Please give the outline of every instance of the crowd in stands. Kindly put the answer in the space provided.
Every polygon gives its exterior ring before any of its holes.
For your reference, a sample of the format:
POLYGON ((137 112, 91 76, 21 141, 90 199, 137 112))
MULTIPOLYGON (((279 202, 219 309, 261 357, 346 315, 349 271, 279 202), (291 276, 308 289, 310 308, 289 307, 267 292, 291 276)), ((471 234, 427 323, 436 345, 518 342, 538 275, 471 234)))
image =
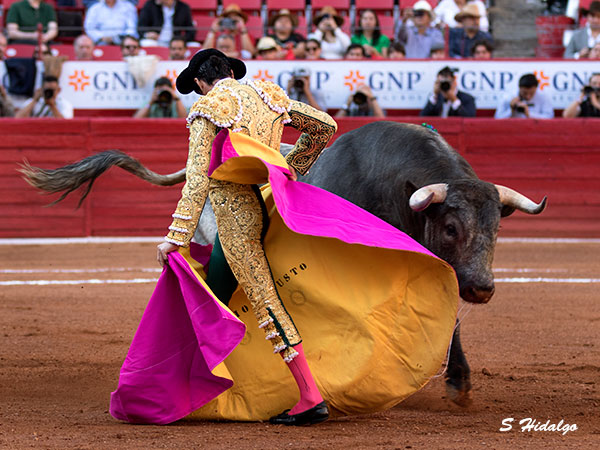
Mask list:
MULTIPOLYGON (((444 0, 390 1, 391 10, 376 10, 357 6, 357 0, 348 1, 349 9, 339 12, 332 6, 291 11, 287 9, 246 11, 235 3, 219 4, 216 9, 203 12, 203 21, 194 12, 198 5, 180 0, 148 0, 137 5, 137 0, 84 0, 78 8, 76 0, 55 0, 58 8, 83 12, 82 29, 75 30, 79 36, 66 40, 72 43, 75 60, 94 61, 95 49, 118 45, 122 58, 127 60, 145 54, 144 48, 168 47, 168 58, 174 60, 186 59, 199 48, 215 48, 232 57, 246 59, 311 61, 340 59, 366 60, 418 58, 427 59, 491 59, 495 50, 485 2, 480 0, 444 0)), ((7 44, 34 44, 41 55, 49 54, 54 43, 63 41, 55 7, 43 0, 18 0, 12 3, 5 14, 6 27, 0 35, 0 59, 4 59, 3 49, 7 44)), ((475 103, 473 97, 456 89, 455 73, 449 66, 438 73, 432 93, 421 114, 427 115, 471 117, 475 115, 475 103)), ((574 32, 565 50, 564 58, 600 59, 600 1, 593 1, 582 12, 582 27, 574 32)), ((495 117, 546 117, 548 108, 530 77, 520 81, 518 95, 500 106, 495 117)), ((60 88, 54 89, 51 97, 52 73, 47 76, 42 87, 36 91, 30 103, 15 113, 21 115, 67 117, 73 113, 61 100, 60 88)), ((182 117, 184 113, 175 90, 159 78, 150 103, 136 113, 136 117, 182 117), (160 95, 172 99, 168 108, 160 107, 160 95)), ((362 85, 350 96, 338 115, 362 115, 380 117, 386 115, 368 86, 362 85)), ((310 89, 310 71, 307 67, 297 66, 287 88, 289 96, 322 109, 327 109, 323 95, 310 89)), ((597 88, 589 82, 596 91, 584 93, 578 103, 569 107, 569 116, 596 108, 597 88)), ((5 88, 0 88, 1 115, 12 115, 5 88)))

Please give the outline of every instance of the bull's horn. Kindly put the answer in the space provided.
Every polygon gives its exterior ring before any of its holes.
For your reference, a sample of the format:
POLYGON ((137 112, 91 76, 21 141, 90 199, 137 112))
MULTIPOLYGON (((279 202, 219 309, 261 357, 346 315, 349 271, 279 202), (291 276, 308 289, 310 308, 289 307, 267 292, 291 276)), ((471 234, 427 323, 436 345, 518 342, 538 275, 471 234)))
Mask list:
POLYGON ((445 201, 447 193, 448 185, 444 183, 439 183, 437 184, 432 184, 422 187, 413 193, 410 198, 409 203, 411 209, 417 212, 424 210, 432 203, 442 203, 445 201))
POLYGON ((547 197, 545 196, 541 202, 537 204, 522 194, 512 189, 499 185, 495 185, 500 197, 500 202, 504 205, 521 211, 530 214, 539 214, 546 208, 547 197))

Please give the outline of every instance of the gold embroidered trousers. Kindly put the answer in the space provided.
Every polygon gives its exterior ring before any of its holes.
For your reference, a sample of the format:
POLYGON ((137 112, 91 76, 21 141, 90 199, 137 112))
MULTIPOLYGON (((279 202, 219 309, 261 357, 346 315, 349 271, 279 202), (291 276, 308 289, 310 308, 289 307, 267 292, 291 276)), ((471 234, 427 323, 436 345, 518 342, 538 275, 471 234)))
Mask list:
POLYGON ((298 354, 292 347, 302 342, 300 336, 292 320, 279 297, 262 244, 268 218, 260 193, 255 186, 210 179, 209 196, 215 214, 219 236, 225 257, 233 273, 249 300, 260 327, 265 330, 267 339, 271 340, 275 353, 281 352, 287 363, 298 354))

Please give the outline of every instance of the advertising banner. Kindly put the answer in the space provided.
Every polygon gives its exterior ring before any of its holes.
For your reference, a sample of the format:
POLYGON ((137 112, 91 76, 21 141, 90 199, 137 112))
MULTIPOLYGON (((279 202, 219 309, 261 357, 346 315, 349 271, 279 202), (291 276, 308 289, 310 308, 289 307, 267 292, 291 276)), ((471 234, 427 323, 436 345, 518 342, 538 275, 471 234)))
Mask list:
MULTIPOLYGON (((271 80, 286 89, 294 67, 305 67, 311 69, 310 83, 313 90, 320 91, 328 108, 339 108, 345 105, 348 97, 361 84, 368 85, 384 109, 422 109, 431 93, 437 72, 446 65, 457 69, 458 88, 474 96, 478 109, 494 109, 503 97, 516 97, 518 90, 518 80, 524 73, 534 73, 540 82, 539 90, 550 97, 555 109, 562 109, 579 96, 582 86, 586 85, 591 74, 600 71, 600 63, 591 61, 494 60, 487 61, 461 60, 404 60, 392 61, 247 61, 247 79, 271 80)), ((63 96, 73 104, 75 109, 136 109, 146 105, 150 98, 154 82, 158 77, 165 76, 174 81, 181 70, 187 66, 187 61, 161 61, 148 81, 142 87, 131 74, 125 62, 73 62, 64 63, 60 82, 63 96)), ((183 97, 184 104, 189 108, 198 97, 195 93, 183 97)))

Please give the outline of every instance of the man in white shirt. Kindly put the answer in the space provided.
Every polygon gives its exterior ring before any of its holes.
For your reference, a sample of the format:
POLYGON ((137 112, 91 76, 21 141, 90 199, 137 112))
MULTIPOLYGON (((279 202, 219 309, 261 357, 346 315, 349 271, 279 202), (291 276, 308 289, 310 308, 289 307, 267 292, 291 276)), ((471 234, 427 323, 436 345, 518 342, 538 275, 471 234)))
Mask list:
POLYGON ((129 35, 137 37, 137 12, 135 6, 126 0, 103 0, 92 5, 87 11, 84 24, 85 33, 91 38, 96 45, 119 45, 123 36, 129 35))
POLYGON ((31 102, 17 112, 15 118, 40 117, 48 117, 68 119, 73 119, 73 107, 71 103, 59 95, 61 89, 58 83, 57 77, 50 75, 46 75, 43 79, 43 83, 41 87, 37 89, 31 102))
POLYGON ((538 81, 534 74, 525 74, 519 80, 519 93, 517 97, 503 99, 500 103, 495 113, 494 117, 498 119, 509 118, 542 118, 549 119, 554 117, 554 111, 550 99, 544 94, 538 91, 538 81))

